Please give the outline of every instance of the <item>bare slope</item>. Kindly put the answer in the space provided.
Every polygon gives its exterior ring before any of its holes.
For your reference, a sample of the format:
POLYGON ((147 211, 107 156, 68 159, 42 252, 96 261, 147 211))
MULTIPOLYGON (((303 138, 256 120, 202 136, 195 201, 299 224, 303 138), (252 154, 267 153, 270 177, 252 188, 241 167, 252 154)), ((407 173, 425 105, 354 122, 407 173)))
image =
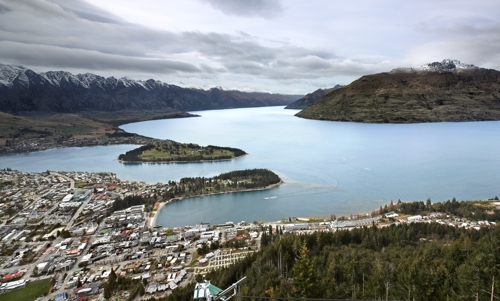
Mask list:
POLYGON ((342 89, 330 92, 323 98, 300 112, 295 116, 312 119, 339 121, 348 121, 374 123, 404 123, 474 121, 493 120, 500 120, 500 72, 496 70, 479 68, 469 65, 460 65, 466 68, 451 67, 444 65, 450 61, 446 60, 441 63, 433 63, 421 68, 396 69, 391 72, 364 76, 342 89))

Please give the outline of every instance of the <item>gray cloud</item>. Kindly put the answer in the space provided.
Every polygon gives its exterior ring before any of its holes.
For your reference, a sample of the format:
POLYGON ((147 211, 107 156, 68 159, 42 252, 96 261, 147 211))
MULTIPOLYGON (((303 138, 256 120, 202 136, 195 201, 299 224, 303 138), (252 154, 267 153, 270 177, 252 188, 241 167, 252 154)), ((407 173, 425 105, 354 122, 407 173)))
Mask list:
POLYGON ((9 12, 12 10, 10 9, 6 6, 0 3, 0 14, 9 12))
POLYGON ((41 66, 59 68, 63 69, 66 68, 90 70, 128 70, 132 72, 138 72, 158 74, 165 73, 181 72, 186 73, 201 72, 199 68, 191 64, 183 62, 168 60, 137 58, 115 55, 106 54, 95 51, 91 51, 79 49, 70 49, 61 47, 33 44, 28 44, 6 41, 0 41, 0 47, 2 50, 2 56, 8 57, 11 62, 21 62, 28 67, 33 66, 41 66))
POLYGON ((276 17, 282 14, 284 10, 280 1, 281 0, 200 0, 203 2, 209 3, 212 7, 221 11, 227 15, 233 15, 247 17, 252 17, 271 18, 276 17))
MULTIPOLYGON (((230 88, 250 88, 254 90, 264 90, 296 93, 301 89, 308 89, 307 81, 314 81, 316 87, 324 82, 330 84, 335 76, 341 79, 340 83, 347 83, 354 78, 365 74, 389 70, 393 67, 384 56, 359 56, 350 59, 327 49, 300 47, 287 43, 267 43, 257 36, 237 30, 234 34, 194 31, 176 32, 152 29, 126 22, 115 16, 79 0, 68 1, 54 0, 12 1, 0 0, 0 7, 6 7, 0 19, 0 62, 21 65, 41 71, 54 70, 66 70, 74 72, 91 72, 107 76, 111 75, 144 78, 151 77, 172 83, 186 82, 192 85, 207 87, 218 85, 230 88)), ((248 2, 261 10, 268 9, 260 2, 248 2)), ((236 2, 243 8, 242 2, 236 2)), ((275 7, 273 11, 281 11, 275 7)))
POLYGON ((11 11, 17 11, 43 17, 50 18, 54 17, 57 18, 75 18, 71 14, 67 12, 60 6, 55 3, 49 1, 39 0, 17 0, 13 1, 5 0, 0 0, 0 5, 6 8, 11 11))
POLYGON ((81 18, 96 22, 107 23, 125 24, 126 22, 120 18, 108 12, 98 8, 88 3, 81 0, 49 0, 61 6, 65 10, 72 13, 81 18))
POLYGON ((500 23, 495 19, 484 18, 462 19, 451 23, 447 18, 438 18, 430 21, 420 23, 417 28, 418 30, 429 34, 435 37, 434 41, 423 43, 412 48, 409 54, 409 58, 422 63, 429 62, 431 57, 434 61, 439 61, 445 58, 451 58, 458 59, 465 63, 477 65, 481 67, 500 69, 500 54, 498 50, 500 47, 500 23))

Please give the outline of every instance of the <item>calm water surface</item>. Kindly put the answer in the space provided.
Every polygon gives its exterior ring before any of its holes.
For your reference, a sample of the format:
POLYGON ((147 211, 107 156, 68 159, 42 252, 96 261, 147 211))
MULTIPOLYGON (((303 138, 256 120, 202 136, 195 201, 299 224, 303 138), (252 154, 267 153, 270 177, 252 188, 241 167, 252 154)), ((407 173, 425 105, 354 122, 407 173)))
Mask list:
POLYGON ((326 216, 370 211, 392 200, 425 200, 429 197, 434 201, 442 201, 455 197, 459 199, 472 199, 489 198, 500 194, 500 152, 500 122, 436 123, 404 125, 385 125, 318 121, 302 119, 292 116, 298 111, 272 107, 194 112, 203 116, 196 118, 160 120, 129 124, 121 127, 127 131, 153 137, 200 144, 238 147, 250 154, 237 160, 208 163, 122 164, 116 161, 117 155, 135 147, 130 145, 50 150, 36 153, 0 156, 0 168, 9 167, 25 171, 65 170, 88 171, 109 171, 117 173, 121 179, 155 183, 179 179, 183 177, 212 176, 232 170, 252 168, 269 168, 285 179, 286 184, 272 190, 208 196, 175 202, 164 207, 159 216, 158 223, 164 226, 176 226, 201 222, 220 223, 228 221, 272 220, 292 216, 326 216), (263 198, 277 196, 271 200, 263 198))

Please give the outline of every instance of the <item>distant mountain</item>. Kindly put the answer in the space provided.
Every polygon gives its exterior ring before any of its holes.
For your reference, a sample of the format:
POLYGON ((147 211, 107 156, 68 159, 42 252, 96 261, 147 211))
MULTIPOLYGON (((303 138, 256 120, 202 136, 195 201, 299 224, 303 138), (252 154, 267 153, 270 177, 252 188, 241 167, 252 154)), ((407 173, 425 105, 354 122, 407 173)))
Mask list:
POLYGON ((500 72, 496 70, 480 68, 473 65, 467 65, 455 60, 445 60, 414 68, 397 68, 390 72, 364 76, 342 89, 333 91, 312 105, 299 112, 296 116, 311 119, 376 123, 403 123, 472 121, 493 120, 500 120, 500 72))
POLYGON ((336 85, 335 87, 328 89, 319 89, 315 91, 304 96, 304 97, 297 100, 285 107, 285 109, 303 109, 311 105, 323 97, 330 92, 344 87, 344 85, 336 85))
POLYGON ((125 77, 118 79, 111 77, 106 78, 90 73, 74 75, 64 71, 53 71, 38 73, 24 67, 0 64, 0 111, 11 112, 34 111, 69 112, 98 111, 141 110, 170 109, 184 111, 269 106, 286 105, 301 97, 300 95, 288 95, 252 92, 228 91, 217 88, 207 90, 184 88, 151 79, 146 81, 134 80, 125 77))

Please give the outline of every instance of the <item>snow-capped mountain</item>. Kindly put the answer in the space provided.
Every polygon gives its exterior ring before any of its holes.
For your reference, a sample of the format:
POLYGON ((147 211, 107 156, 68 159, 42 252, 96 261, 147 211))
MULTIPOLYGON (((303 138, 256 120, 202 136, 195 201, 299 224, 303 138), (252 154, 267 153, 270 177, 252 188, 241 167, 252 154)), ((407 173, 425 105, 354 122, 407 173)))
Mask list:
POLYGON ((110 77, 106 78, 101 76, 89 73, 75 75, 64 71, 52 71, 37 73, 25 67, 0 64, 0 111, 35 111, 40 110, 62 112, 74 112, 94 110, 100 110, 111 111, 127 109, 137 110, 170 108, 178 110, 201 110, 244 107, 287 105, 301 96, 263 93, 253 93, 216 89, 204 90, 183 88, 151 79, 144 81, 131 79, 127 77, 120 78, 110 77))
POLYGON ((395 68, 390 72, 397 73, 404 73, 427 72, 450 72, 455 73, 468 70, 474 70, 480 68, 476 66, 471 64, 463 64, 458 60, 446 59, 442 60, 444 61, 429 63, 418 67, 412 68, 395 68))

